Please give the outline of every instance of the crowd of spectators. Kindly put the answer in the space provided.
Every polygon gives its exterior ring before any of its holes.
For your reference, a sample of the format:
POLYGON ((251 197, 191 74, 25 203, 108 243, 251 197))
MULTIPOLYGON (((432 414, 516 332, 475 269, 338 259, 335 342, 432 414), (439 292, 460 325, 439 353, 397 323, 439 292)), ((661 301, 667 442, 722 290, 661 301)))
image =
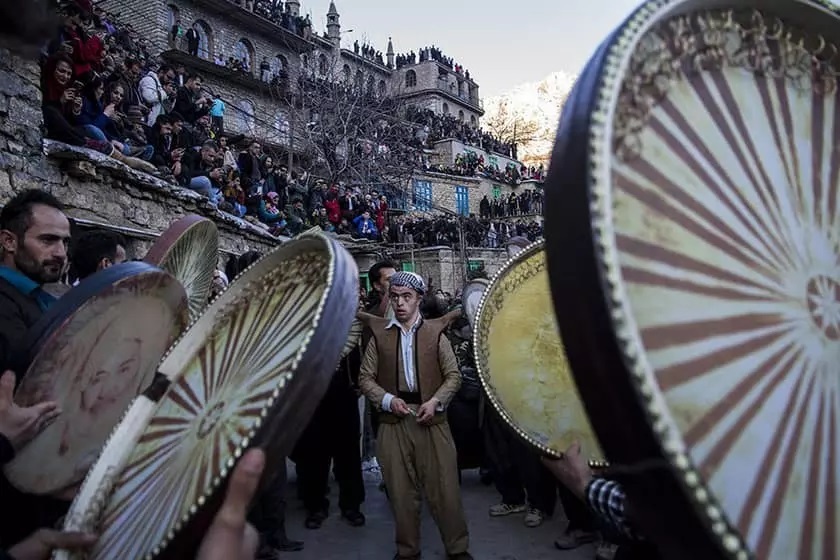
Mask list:
POLYGON ((354 41, 353 48, 355 54, 380 65, 385 66, 382 52, 377 50, 367 43, 360 45, 359 41, 354 41))
MULTIPOLYGON (((423 247, 438 246, 447 246, 460 249, 459 217, 451 216, 435 216, 431 217, 403 216, 394 220, 392 229, 388 232, 385 241, 400 246, 411 245, 423 247)), ((529 220, 521 219, 515 222, 470 218, 463 221, 464 236, 467 247, 498 248, 503 247, 508 239, 518 236, 525 237, 532 241, 542 238, 543 232, 541 224, 534 219, 529 220)))
POLYGON ((503 142, 488 132, 461 120, 452 115, 444 114, 438 114, 429 109, 411 106, 407 109, 406 118, 420 127, 417 137, 426 147, 430 147, 434 142, 447 139, 455 139, 467 145, 475 146, 490 152, 494 152, 513 159, 517 159, 517 146, 512 143, 503 142))
POLYGON ((544 194, 541 190, 533 189, 526 189, 519 193, 510 193, 507 197, 501 196, 490 199, 485 195, 481 200, 479 204, 479 216, 482 220, 487 219, 542 215, 544 203, 544 194))
MULTIPOLYGON (((224 103, 204 88, 201 76, 161 63, 149 56, 147 43, 128 25, 119 25, 114 16, 90 5, 86 0, 71 0, 60 7, 62 25, 54 39, 44 49, 42 63, 43 114, 47 138, 94 150, 205 196, 219 210, 240 217, 275 234, 292 236, 316 225, 329 232, 366 239, 396 243, 409 230, 418 243, 453 242, 448 218, 411 218, 394 221, 395 212, 389 211, 389 196, 402 194, 337 184, 328 186, 324 181, 282 164, 256 140, 225 134, 223 121, 224 103)), ((509 227, 524 228, 534 236, 532 225, 495 225, 488 219, 520 215, 509 212, 465 219, 470 244, 488 246, 504 238, 509 227)), ((472 159, 457 163, 459 173, 482 171, 472 159)), ((192 34, 184 35, 190 49, 194 49, 192 34)), ((261 9, 261 2, 253 3, 254 10, 261 9)))

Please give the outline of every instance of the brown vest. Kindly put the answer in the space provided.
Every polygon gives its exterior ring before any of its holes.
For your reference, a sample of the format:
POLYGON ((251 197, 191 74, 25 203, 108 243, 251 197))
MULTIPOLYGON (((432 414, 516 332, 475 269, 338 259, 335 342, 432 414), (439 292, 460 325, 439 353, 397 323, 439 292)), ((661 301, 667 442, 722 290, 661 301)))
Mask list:
MULTIPOLYGON (((421 402, 425 402, 433 396, 444 382, 440 369, 438 348, 439 340, 448 325, 447 321, 440 319, 423 319, 421 324, 414 333, 414 369, 421 402)), ((377 382, 386 392, 396 395, 407 390, 402 364, 401 339, 401 330, 395 327, 386 328, 390 320, 371 316, 368 323, 376 343, 378 353, 377 382)), ((383 411, 381 421, 387 423, 395 422, 399 419, 383 411)), ((445 415, 441 414, 440 422, 445 419, 445 415)))

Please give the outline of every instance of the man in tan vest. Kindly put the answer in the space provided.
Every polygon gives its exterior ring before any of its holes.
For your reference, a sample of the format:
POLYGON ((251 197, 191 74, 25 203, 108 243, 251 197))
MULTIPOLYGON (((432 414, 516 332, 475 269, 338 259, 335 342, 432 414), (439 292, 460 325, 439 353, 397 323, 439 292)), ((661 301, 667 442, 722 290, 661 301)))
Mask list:
POLYGON ((395 314, 393 319, 374 317, 369 319, 372 336, 362 361, 359 384, 364 395, 381 410, 378 437, 378 455, 396 524, 397 560, 418 559, 420 554, 421 487, 424 492, 429 508, 442 536, 448 560, 472 560, 468 551, 469 537, 462 505, 458 477, 456 449, 446 418, 446 407, 460 387, 461 379, 455 356, 447 337, 442 336, 449 320, 424 320, 419 311, 420 302, 426 291, 426 284, 419 275, 409 272, 398 272, 391 276, 388 295, 395 314))

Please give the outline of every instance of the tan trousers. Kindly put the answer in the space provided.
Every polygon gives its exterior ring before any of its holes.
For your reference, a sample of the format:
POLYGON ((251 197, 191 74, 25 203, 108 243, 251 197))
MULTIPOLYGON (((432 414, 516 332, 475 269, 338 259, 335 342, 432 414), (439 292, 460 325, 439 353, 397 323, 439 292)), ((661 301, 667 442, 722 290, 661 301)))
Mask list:
POLYGON ((469 550, 469 536, 464 514, 458 477, 457 456, 453 438, 447 423, 425 427, 417 423, 414 417, 409 416, 396 424, 380 424, 377 441, 377 457, 381 467, 396 525, 396 541, 398 556, 407 559, 418 558, 420 553, 421 488, 425 496, 432 516, 439 530, 447 555, 463 554, 469 550))

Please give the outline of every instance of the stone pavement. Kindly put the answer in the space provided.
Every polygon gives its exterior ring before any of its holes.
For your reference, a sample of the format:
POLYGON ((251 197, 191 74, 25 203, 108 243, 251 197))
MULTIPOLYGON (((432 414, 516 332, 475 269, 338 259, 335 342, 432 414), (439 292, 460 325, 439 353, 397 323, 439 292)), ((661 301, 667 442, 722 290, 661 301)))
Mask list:
MULTIPOLYGON (((354 528, 343 522, 336 508, 338 489, 333 480, 330 487, 331 515, 320 530, 308 530, 303 526, 304 512, 298 499, 294 479, 294 466, 289 464, 290 487, 288 491, 287 532, 291 539, 305 541, 305 548, 302 552, 281 554, 282 558, 293 560, 391 560, 394 553, 392 516, 384 493, 378 490, 376 479, 370 476, 366 482, 367 499, 362 509, 367 518, 367 525, 361 528, 354 528)), ((490 519, 487 509, 499 499, 495 489, 481 484, 477 471, 464 471, 462 489, 465 508, 471 534, 471 552, 477 560, 593 560, 595 547, 588 546, 572 551, 563 552, 554 548, 553 542, 566 524, 561 515, 557 515, 536 529, 525 528, 522 522, 522 515, 490 519)), ((434 523, 426 510, 423 516, 423 527, 422 531, 424 560, 445 560, 445 555, 434 523)))

